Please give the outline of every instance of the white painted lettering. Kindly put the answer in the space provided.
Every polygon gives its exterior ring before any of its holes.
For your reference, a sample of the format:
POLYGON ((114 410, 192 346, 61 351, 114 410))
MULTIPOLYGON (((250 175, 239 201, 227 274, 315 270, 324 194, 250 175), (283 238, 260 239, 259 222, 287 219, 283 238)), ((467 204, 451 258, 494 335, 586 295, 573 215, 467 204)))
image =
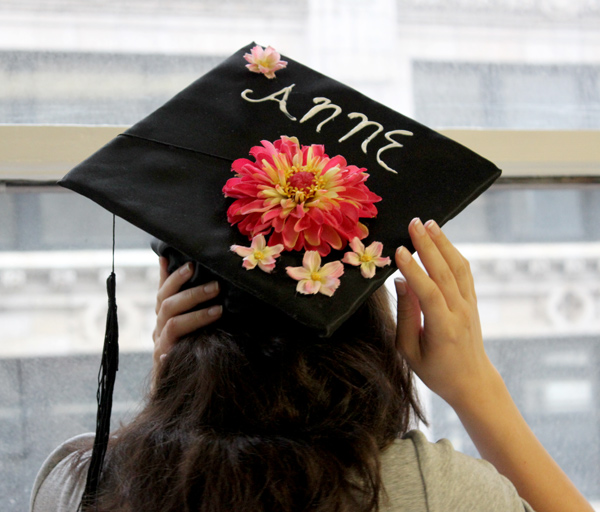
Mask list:
POLYGON ((323 110, 328 109, 332 109, 334 110, 333 114, 319 124, 316 129, 317 133, 320 133, 322 128, 325 124, 333 119, 339 115, 343 111, 338 105, 332 104, 330 99, 323 97, 317 97, 312 99, 316 106, 306 113, 300 121, 300 123, 303 123, 311 118, 323 110))
POLYGON ((293 88, 294 88, 295 84, 284 88, 279 91, 272 94, 263 98, 257 99, 248 98, 248 94, 253 93, 253 90, 249 89, 244 90, 241 95, 243 99, 249 102, 256 103, 267 101, 275 101, 279 103, 279 107, 282 112, 292 121, 298 120, 287 111, 287 102, 289 95, 293 88), (281 94, 283 98, 278 98, 281 94))
POLYGON ((387 150, 394 148, 400 148, 404 146, 390 137, 393 135, 399 135, 412 136, 413 134, 412 132, 405 130, 394 130, 386 133, 385 136, 386 139, 392 143, 379 149, 377 153, 377 162, 385 169, 396 174, 397 174, 397 171, 389 167, 381 158, 381 154, 387 150))
POLYGON ((384 130, 383 126, 379 123, 371 121, 369 121, 367 116, 361 113, 354 112, 347 115, 351 119, 359 118, 361 119, 360 123, 349 132, 341 138, 340 137, 339 142, 342 142, 355 134, 361 130, 369 126, 375 126, 377 129, 368 137, 364 140, 361 146, 363 153, 367 154, 367 147, 370 141, 375 138, 378 134, 384 130))

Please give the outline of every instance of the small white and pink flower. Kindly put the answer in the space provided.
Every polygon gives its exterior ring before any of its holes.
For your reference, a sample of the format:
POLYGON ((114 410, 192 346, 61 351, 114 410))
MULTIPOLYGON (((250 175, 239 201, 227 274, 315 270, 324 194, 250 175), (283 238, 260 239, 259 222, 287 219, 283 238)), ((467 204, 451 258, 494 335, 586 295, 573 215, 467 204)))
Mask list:
POLYGON ((321 293, 327 296, 331 297, 340 285, 339 277, 343 275, 344 270, 343 265, 340 261, 329 262, 321 267, 321 257, 317 251, 306 251, 303 258, 303 266, 299 267, 286 267, 287 274, 294 279, 299 281, 296 288, 297 292, 304 294, 314 294, 321 293))
POLYGON ((275 259, 279 257, 284 248, 283 244, 279 244, 272 246, 267 246, 264 235, 257 235, 252 240, 250 248, 238 245, 232 245, 230 249, 243 258, 243 267, 247 270, 253 269, 257 266, 266 273, 270 273, 274 268, 276 263, 275 259))
POLYGON ((265 49, 258 45, 251 49, 251 53, 247 53, 243 56, 248 63, 246 66, 252 72, 264 74, 267 78, 271 79, 275 78, 275 72, 286 67, 288 62, 281 60, 280 54, 275 49, 269 46, 265 49))
POLYGON ((342 260, 342 262, 355 266, 360 266, 362 276, 369 279, 375 275, 376 267, 381 267, 389 265, 391 261, 389 257, 381 257, 383 246, 382 242, 373 242, 366 249, 362 242, 356 237, 350 241, 350 246, 354 252, 346 252, 342 260))

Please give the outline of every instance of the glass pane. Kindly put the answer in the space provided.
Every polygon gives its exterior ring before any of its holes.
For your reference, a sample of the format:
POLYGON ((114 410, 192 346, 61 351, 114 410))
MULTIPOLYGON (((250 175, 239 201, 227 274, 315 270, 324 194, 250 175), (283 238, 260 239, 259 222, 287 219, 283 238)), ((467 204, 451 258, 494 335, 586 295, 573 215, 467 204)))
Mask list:
MULTIPOLYGON (((600 433, 598 391, 600 384, 600 328, 598 283, 600 279, 600 227, 595 220, 599 217, 600 186, 570 187, 503 188, 496 185, 444 228, 473 265, 487 350, 504 377, 523 414, 547 448, 590 499, 600 500, 600 482, 597 471, 600 461, 600 433)), ((0 226, 0 459, 0 494, 13 497, 6 511, 26 511, 30 485, 42 461, 55 446, 73 435, 94 429, 95 389, 106 314, 105 281, 111 264, 112 216, 94 204, 68 191, 9 192, 0 193, 0 210, 5 220, 0 226)), ((116 266, 122 355, 116 388, 113 425, 134 413, 144 392, 151 363, 151 334, 154 324, 154 305, 157 276, 156 256, 148 249, 149 237, 121 220, 117 224, 116 266)), ((439 399, 426 392, 432 438, 448 437, 458 449, 477 455, 453 411, 439 399)))
POLYGON ((424 123, 435 126, 453 126, 522 129, 598 129, 600 125, 600 65, 550 65, 539 63, 512 65, 489 63, 451 63, 434 61, 430 62, 421 61, 414 64, 415 117, 424 123))
POLYGON ((285 54, 349 84, 388 105, 429 125, 449 127, 473 126, 507 128, 599 129, 600 125, 600 37, 600 9, 597 3, 586 0, 555 1, 397 0, 267 0, 258 5, 248 0, 203 1, 173 0, 119 2, 115 0, 80 2, 73 0, 12 0, 0 3, 0 117, 3 123, 131 124, 143 117, 226 57, 261 34, 259 44, 271 44, 285 54))

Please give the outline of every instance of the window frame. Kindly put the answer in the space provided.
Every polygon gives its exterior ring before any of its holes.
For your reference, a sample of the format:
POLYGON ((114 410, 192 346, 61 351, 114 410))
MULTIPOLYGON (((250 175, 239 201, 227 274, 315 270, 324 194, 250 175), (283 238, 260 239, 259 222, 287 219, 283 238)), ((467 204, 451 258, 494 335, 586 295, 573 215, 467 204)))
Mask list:
MULTIPOLYGON (((600 183, 600 130, 565 131, 464 129, 449 128, 437 130, 442 134, 462 144, 495 163, 504 172, 497 184, 508 184, 530 182, 546 183, 551 182, 600 183)), ((59 179, 72 168, 119 134, 126 130, 128 126, 44 125, 0 125, 0 184, 6 186, 37 183, 48 185, 59 179)))

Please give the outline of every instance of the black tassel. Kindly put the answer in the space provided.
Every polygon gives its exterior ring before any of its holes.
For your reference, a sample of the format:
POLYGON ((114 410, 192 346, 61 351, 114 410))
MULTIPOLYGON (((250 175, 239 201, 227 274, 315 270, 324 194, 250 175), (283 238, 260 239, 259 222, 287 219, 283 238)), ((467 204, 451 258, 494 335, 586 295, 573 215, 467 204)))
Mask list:
POLYGON ((81 502, 81 507, 94 504, 110 433, 110 421, 112 406, 112 398, 119 358, 117 309, 115 291, 116 293, 116 277, 113 270, 107 280, 108 304, 108 310, 102 360, 98 376, 97 404, 98 403, 95 439, 85 487, 81 502))

